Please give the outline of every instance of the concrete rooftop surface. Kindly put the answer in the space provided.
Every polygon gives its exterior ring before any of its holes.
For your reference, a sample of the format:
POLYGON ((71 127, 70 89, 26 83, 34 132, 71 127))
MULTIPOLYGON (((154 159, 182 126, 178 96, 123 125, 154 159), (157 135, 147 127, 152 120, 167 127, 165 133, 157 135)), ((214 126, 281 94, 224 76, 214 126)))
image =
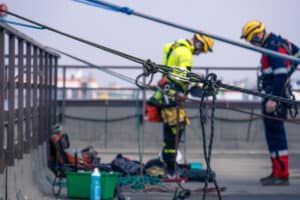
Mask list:
MULTIPOLYGON (((299 153, 292 153, 290 156, 290 186, 261 186, 259 182, 259 178, 270 173, 270 165, 268 155, 262 152, 255 152, 243 151, 229 152, 217 150, 213 155, 211 164, 213 169, 216 173, 219 186, 228 188, 225 192, 222 192, 222 199, 245 200, 255 199, 278 200, 283 200, 287 199, 292 200, 300 200, 300 164, 299 153)), ((45 177, 50 175, 48 170, 40 170, 38 182, 34 181, 31 186, 27 186, 27 190, 21 191, 19 199, 68 199, 67 196, 66 189, 63 187, 60 197, 56 198, 51 194, 51 186, 45 177)), ((123 192, 127 198, 133 200, 148 200, 152 199, 165 200, 172 200, 174 194, 171 192, 146 192, 140 191, 128 192, 123 192)), ((105 153, 99 153, 103 163, 108 163, 115 157, 116 153, 103 152, 105 153)), ((199 155, 195 153, 187 155, 188 162, 202 162, 205 166, 204 161, 199 153, 199 155)), ((197 182, 188 182, 183 185, 187 189, 193 189, 203 187, 205 183, 197 182)), ((156 154, 150 153, 145 153, 143 156, 143 163, 156 156, 156 154)), ((194 200, 198 199, 202 199, 202 193, 192 193, 188 199, 194 200)), ((123 150, 123 154, 132 159, 138 159, 137 154, 131 152, 127 153, 123 150)), ((208 193, 206 199, 212 200, 214 199, 218 199, 217 193, 208 193)), ((176 183, 167 183, 169 187, 177 187, 176 183)), ((211 182, 208 187, 214 187, 211 182)), ((27 179, 32 179, 33 177, 28 176, 27 179)), ((27 165, 24 163, 23 167, 27 165)), ((28 169, 24 169, 26 172, 28 169)))

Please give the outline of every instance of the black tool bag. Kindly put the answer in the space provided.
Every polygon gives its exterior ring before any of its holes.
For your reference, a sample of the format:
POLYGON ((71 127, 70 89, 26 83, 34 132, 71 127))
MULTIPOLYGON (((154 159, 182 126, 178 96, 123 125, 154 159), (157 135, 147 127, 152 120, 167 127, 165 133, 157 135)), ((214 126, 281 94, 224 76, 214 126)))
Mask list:
POLYGON ((121 154, 118 154, 115 159, 111 162, 111 164, 113 171, 116 171, 121 173, 124 175, 130 174, 131 175, 135 175, 139 173, 141 169, 142 171, 143 169, 143 165, 138 161, 131 160, 125 157, 121 154))
POLYGON ((150 159, 150 160, 146 162, 145 166, 145 170, 152 167, 158 167, 162 168, 164 167, 164 163, 159 159, 161 158, 153 158, 155 159, 150 159))
POLYGON ((188 178, 189 181, 195 181, 204 182, 208 173, 208 182, 212 182, 215 177, 215 172, 213 171, 211 171, 207 173, 207 170, 199 169, 179 169, 178 172, 180 176, 180 177, 187 178, 188 178))

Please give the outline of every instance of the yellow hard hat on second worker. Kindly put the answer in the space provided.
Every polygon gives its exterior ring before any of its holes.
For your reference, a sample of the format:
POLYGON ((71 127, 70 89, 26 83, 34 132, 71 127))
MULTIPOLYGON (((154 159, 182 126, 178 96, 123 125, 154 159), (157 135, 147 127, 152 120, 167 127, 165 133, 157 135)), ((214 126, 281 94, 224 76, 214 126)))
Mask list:
POLYGON ((197 32, 194 36, 195 39, 201 42, 202 42, 203 46, 203 52, 205 52, 205 53, 209 51, 212 52, 212 49, 214 44, 214 40, 211 38, 207 36, 202 35, 198 33, 197 32))
POLYGON ((253 38, 256 34, 261 33, 265 31, 265 25, 259 21, 253 20, 248 22, 243 26, 241 38, 243 39, 244 38, 247 42, 251 42, 253 38))

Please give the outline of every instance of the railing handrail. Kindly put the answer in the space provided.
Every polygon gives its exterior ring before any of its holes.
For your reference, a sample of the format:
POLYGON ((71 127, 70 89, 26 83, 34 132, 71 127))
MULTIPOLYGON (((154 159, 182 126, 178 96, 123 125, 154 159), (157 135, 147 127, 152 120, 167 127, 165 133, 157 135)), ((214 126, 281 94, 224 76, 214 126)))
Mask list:
POLYGON ((19 31, 11 26, 7 24, 0 23, 0 28, 2 28, 9 34, 13 34, 17 36, 18 38, 22 39, 27 42, 28 42, 41 49, 45 51, 51 55, 53 56, 60 57, 60 55, 48 48, 44 46, 38 42, 27 35, 19 31))
MULTIPOLYGON (((256 70, 258 69, 258 65, 257 67, 253 66, 238 67, 230 66, 193 66, 193 69, 200 70, 208 70, 206 69, 215 70, 256 70)), ((127 69, 131 70, 135 70, 142 69, 142 66, 124 65, 104 65, 100 67, 102 67, 108 69, 122 69, 127 70, 127 69)), ((92 69, 90 66, 86 65, 59 65, 58 68, 77 69, 84 69, 88 68, 92 69)))
MULTIPOLYGON (((241 67, 237 66, 193 66, 193 70, 229 70, 240 71, 238 70, 245 71, 255 71, 260 67, 258 66, 245 66, 241 67)), ((104 65, 100 68, 113 69, 134 70, 142 69, 142 66, 126 65, 104 65)), ((75 69, 88 69, 86 68, 92 69, 94 69, 87 65, 58 65, 58 68, 75 69)), ((298 67, 297 71, 299 71, 300 70, 298 67)))

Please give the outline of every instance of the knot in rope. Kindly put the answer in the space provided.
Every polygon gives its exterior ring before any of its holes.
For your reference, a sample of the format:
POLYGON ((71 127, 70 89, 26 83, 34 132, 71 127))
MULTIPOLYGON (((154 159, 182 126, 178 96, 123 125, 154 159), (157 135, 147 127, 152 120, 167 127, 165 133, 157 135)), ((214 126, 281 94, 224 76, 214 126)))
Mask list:
POLYGON ((144 89, 152 87, 150 86, 152 82, 153 78, 153 76, 158 70, 159 69, 157 65, 149 59, 142 61, 143 69, 143 73, 137 76, 135 83, 139 88, 144 89), (145 78, 147 77, 150 76, 150 81, 149 79, 148 83, 140 83, 139 79, 143 77, 145 78))
POLYGON ((213 73, 208 74, 205 78, 203 88, 204 92, 203 95, 206 96, 215 96, 218 88, 220 87, 221 81, 219 80, 217 80, 217 75, 213 73))
POLYGON ((158 72, 158 68, 156 64, 154 63, 149 59, 148 59, 144 61, 143 62, 143 69, 144 73, 143 73, 146 77, 150 75, 150 74, 154 74, 154 73, 158 72))
POLYGON ((213 73, 211 73, 207 75, 205 79, 205 82, 209 90, 210 89, 214 91, 218 86, 217 81, 218 81, 217 79, 217 75, 213 73))

